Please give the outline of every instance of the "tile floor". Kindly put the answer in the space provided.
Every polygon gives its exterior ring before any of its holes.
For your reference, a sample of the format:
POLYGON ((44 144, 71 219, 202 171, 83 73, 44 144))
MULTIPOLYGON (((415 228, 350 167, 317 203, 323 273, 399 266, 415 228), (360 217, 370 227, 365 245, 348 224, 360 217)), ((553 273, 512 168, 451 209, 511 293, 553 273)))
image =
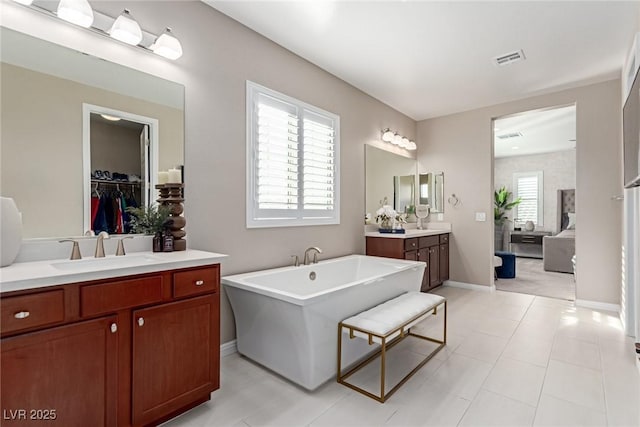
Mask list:
MULTIPOLYGON (((165 426, 492 426, 640 426, 640 375, 634 361, 632 340, 623 335, 617 314, 576 307, 572 302, 509 292, 486 292, 444 287, 435 291, 449 300, 448 344, 383 405, 332 381, 311 393, 298 388, 280 377, 236 354, 223 358, 221 364, 221 389, 212 394, 212 400, 169 422, 165 426)), ((402 367, 418 359, 425 350, 423 342, 406 340, 394 349, 397 359, 406 359, 407 364, 397 363, 389 375, 401 375, 402 367)), ((418 326, 424 332, 438 332, 441 313, 418 326)), ((375 384, 376 372, 360 374, 363 384, 375 384)))

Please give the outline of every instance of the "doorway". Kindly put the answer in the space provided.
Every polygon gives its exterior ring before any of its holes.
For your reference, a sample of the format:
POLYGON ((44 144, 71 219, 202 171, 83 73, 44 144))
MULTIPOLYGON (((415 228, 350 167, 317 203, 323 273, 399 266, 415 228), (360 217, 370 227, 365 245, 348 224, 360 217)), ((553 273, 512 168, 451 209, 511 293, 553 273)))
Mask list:
POLYGON ((111 234, 124 234, 132 232, 118 221, 95 223, 95 199, 101 199, 105 193, 118 194, 118 198, 124 197, 130 207, 148 206, 156 197, 155 187, 157 179, 155 172, 158 168, 158 120, 114 109, 83 103, 83 151, 84 229, 87 233, 105 231, 111 234))
POLYGON ((572 104, 524 112, 493 119, 494 151, 493 165, 494 209, 494 245, 497 258, 494 262, 504 264, 496 269, 495 287, 499 290, 517 292, 568 300, 575 300, 575 225, 577 213, 575 204, 576 178, 576 106, 572 104))

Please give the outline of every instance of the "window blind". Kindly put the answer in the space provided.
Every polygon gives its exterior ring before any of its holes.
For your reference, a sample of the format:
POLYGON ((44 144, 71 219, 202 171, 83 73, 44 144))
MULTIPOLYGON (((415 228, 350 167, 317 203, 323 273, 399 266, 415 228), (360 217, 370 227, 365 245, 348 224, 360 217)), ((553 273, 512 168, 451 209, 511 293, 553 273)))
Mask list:
POLYGON ((538 222, 539 203, 538 199, 539 191, 538 175, 531 175, 529 176, 522 176, 517 178, 517 197, 521 198, 521 202, 517 207, 517 216, 520 221, 531 221, 537 224, 538 222))
POLYGON ((248 82, 247 103, 248 123, 247 154, 247 227, 257 227, 324 224, 339 224, 339 117, 263 87, 248 82))
POLYGON ((303 165, 302 183, 303 189, 303 209, 318 210, 334 210, 334 160, 335 150, 333 122, 328 119, 308 111, 304 111, 303 128, 304 132, 303 165))
POLYGON ((257 104, 257 192, 256 190, 258 209, 298 209, 298 176, 299 172, 298 137, 298 115, 295 107, 261 95, 257 104))

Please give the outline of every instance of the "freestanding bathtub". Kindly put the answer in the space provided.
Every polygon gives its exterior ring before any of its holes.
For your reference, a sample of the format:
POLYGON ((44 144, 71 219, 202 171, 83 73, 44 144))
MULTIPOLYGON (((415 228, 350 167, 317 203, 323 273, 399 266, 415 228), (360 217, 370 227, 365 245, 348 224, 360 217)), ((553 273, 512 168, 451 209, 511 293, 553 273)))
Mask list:
MULTIPOLYGON (((422 262, 356 255, 352 255, 299 267, 287 267, 222 277, 235 317, 238 352, 308 390, 314 390, 328 380, 336 377, 337 363, 337 325, 342 320, 403 293, 420 289, 425 266, 422 262)), ((373 350, 363 339, 351 340, 343 352, 343 366, 348 366, 373 350)))

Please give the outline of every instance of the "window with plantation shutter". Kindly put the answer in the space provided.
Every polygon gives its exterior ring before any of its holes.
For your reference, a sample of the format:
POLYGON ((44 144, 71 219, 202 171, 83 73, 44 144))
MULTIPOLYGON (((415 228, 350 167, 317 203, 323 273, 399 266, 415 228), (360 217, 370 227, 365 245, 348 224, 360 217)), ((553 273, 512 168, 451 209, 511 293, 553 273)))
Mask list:
POLYGON ((339 117, 333 114, 253 83, 247 81, 247 228, 331 224, 339 224, 339 117))
POLYGON ((514 199, 520 198, 521 202, 515 208, 515 213, 514 218, 521 222, 531 221, 538 227, 543 225, 543 174, 541 170, 536 172, 518 173, 514 173, 514 199))

